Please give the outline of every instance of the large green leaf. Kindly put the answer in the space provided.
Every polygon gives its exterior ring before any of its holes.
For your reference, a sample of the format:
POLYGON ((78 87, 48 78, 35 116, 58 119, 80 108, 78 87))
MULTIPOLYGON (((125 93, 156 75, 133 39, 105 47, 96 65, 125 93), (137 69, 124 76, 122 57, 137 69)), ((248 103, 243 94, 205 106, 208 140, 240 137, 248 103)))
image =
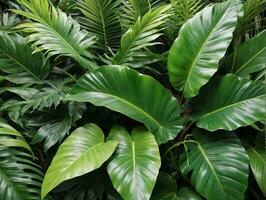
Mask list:
POLYGON ((232 39, 234 30, 237 22, 237 16, 240 5, 238 0, 230 0, 223 3, 218 3, 206 7, 186 23, 184 25, 181 29, 179 35, 170 50, 168 58, 168 71, 171 83, 179 91, 183 90, 185 97, 189 98, 197 95, 201 87, 208 82, 211 77, 218 69, 219 61, 224 55, 232 39))
POLYGON ((107 51, 108 47, 115 49, 119 47, 119 43, 121 35, 121 28, 118 14, 120 10, 120 6, 121 2, 120 0, 77 0, 78 7, 84 16, 78 18, 80 23, 84 28, 90 32, 95 34, 98 40, 96 44, 98 48, 107 51))
POLYGON ((107 166, 107 170, 113 184, 116 189, 125 200, 148 200, 150 197, 158 175, 161 163, 159 149, 154 137, 151 133, 144 129, 140 128, 135 128, 130 135, 124 128, 120 127, 113 127, 108 137, 112 140, 117 140, 119 141, 117 150, 116 150, 113 158, 107 166))
POLYGON ((50 68, 49 63, 45 62, 44 56, 40 53, 32 54, 33 52, 30 46, 25 44, 24 38, 17 34, 9 35, 5 32, 0 32, 0 70, 8 74, 4 77, 11 82, 18 84, 26 84, 39 82, 45 78, 49 72, 50 68))
POLYGON ((83 175, 92 171, 98 168, 111 156, 115 149, 117 145, 117 141, 104 141, 104 134, 98 126, 94 124, 88 124, 83 127, 76 129, 63 143, 59 148, 54 158, 45 175, 44 180, 42 186, 42 199, 53 189, 57 186, 64 181, 83 175))
POLYGON ((200 194, 209 200, 233 200, 237 199, 240 200, 244 199, 246 189, 248 184, 249 164, 248 156, 239 139, 235 137, 233 133, 220 132, 212 133, 198 129, 193 131, 193 136, 196 140, 198 144, 192 144, 186 145, 188 149, 188 152, 182 155, 180 161, 180 168, 183 174, 186 176, 191 173, 191 182, 200 194))
POLYGON ((265 90, 265 85, 260 81, 255 82, 242 78, 236 76, 231 74, 229 74, 224 77, 219 79, 214 79, 200 91, 200 95, 191 100, 191 105, 193 110, 191 118, 196 121, 198 127, 206 129, 210 131, 214 131, 220 129, 229 130, 233 130, 238 128, 242 126, 246 126, 265 118, 266 109, 265 104, 265 99, 266 95, 265 90))
POLYGON ((0 200, 40 200, 40 191, 42 179, 42 173, 37 165, 33 161, 33 157, 31 153, 31 149, 25 140, 22 135, 13 128, 4 122, 0 121, 0 186, 0 200))
POLYGON ((64 56, 68 56, 73 58, 78 62, 84 67, 88 69, 92 69, 97 66, 91 61, 92 55, 87 49, 95 42, 93 37, 89 37, 88 32, 81 30, 80 26, 72 17, 67 15, 59 9, 55 8, 53 5, 49 4, 48 0, 19 0, 17 1, 29 11, 15 10, 11 10, 15 13, 31 19, 36 22, 27 22, 20 24, 17 28, 29 33, 31 33, 27 38, 28 42, 33 42, 32 46, 35 47, 35 51, 45 50, 49 57, 55 55, 64 56))
POLYGON ((117 66, 104 66, 98 70, 87 74, 77 82, 70 93, 71 95, 67 95, 66 100, 82 102, 89 102, 99 106, 104 106, 115 111, 117 111, 145 124, 155 135, 156 140, 160 144, 164 143, 176 137, 177 134, 182 128, 179 121, 180 116, 178 103, 176 99, 172 97, 171 93, 168 91, 152 77, 143 75, 130 68, 117 66))
POLYGON ((258 137, 257 139, 255 148, 251 148, 248 150, 248 154, 250 159, 250 163, 252 171, 259 186, 264 195, 265 198, 266 196, 266 157, 265 140, 265 136, 262 135, 262 137, 258 137))
POLYGON ((263 31, 263 32, 259 34, 253 38, 242 44, 235 50, 235 53, 233 53, 229 56, 228 61, 226 64, 230 69, 231 72, 239 76, 243 77, 247 76, 251 73, 257 72, 266 68, 266 59, 265 61, 266 55, 266 31, 263 31))

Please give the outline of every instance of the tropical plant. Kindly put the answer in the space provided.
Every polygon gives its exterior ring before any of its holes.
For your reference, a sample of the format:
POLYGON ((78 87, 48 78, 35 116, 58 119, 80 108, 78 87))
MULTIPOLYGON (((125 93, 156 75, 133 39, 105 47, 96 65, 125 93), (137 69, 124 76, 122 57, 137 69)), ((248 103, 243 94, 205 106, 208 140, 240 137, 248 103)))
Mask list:
POLYGON ((265 134, 266 104, 265 76, 266 60, 265 0, 77 0, 0 0, 0 200, 140 200, 202 200, 261 200, 266 198, 266 138, 265 134))

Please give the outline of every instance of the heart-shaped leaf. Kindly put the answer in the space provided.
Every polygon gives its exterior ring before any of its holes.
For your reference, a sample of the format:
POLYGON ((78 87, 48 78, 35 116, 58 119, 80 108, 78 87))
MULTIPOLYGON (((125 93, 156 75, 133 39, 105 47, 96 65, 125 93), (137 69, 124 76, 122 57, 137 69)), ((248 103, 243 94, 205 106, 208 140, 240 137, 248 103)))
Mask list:
POLYGON ((53 159, 51 164, 46 172, 42 186, 42 199, 53 189, 57 186, 64 181, 83 175, 94 170, 98 168, 111 156, 115 149, 117 145, 117 141, 104 141, 104 134, 98 126, 94 124, 88 124, 83 127, 77 129, 62 143, 53 159))
POLYGON ((114 127, 111 131, 109 137, 112 140, 117 140, 119 141, 117 149, 112 160, 108 165, 107 169, 113 185, 120 194, 125 200, 148 200, 150 197, 158 175, 161 162, 160 158, 159 149, 154 137, 153 134, 142 128, 137 128, 133 129, 131 136, 124 128, 120 127, 114 127))

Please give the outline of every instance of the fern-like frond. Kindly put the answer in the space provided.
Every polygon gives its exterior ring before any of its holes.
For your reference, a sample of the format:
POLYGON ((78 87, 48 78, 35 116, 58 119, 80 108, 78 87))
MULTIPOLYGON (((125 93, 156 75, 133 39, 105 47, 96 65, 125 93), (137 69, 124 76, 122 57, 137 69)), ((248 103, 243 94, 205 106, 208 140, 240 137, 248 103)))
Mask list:
POLYGON ((171 2, 171 15, 168 20, 167 23, 168 28, 165 31, 168 37, 172 40, 173 40, 177 37, 179 29, 180 29, 182 25, 196 14, 203 6, 203 1, 201 0, 170 0, 171 2))
POLYGON ((20 22, 19 18, 14 14, 4 13, 2 14, 0 14, 0 31, 2 30, 9 31, 16 25, 20 22))
POLYGON ((0 199, 13 200, 27 199, 28 200, 39 200, 40 194, 40 189, 43 177, 42 173, 39 166, 33 162, 33 157, 31 153, 28 145, 25 147, 18 143, 14 143, 15 138, 19 137, 21 142, 22 140, 25 144, 26 142, 18 132, 13 128, 4 122, 0 122, 0 186, 0 199))
POLYGON ((79 9, 83 14, 84 16, 78 17, 79 21, 83 28, 96 35, 98 40, 97 39, 96 47, 106 52, 109 47, 113 49, 117 49, 118 48, 121 35, 121 30, 119 18, 118 16, 120 8, 120 0, 78 0, 77 4, 79 9))
POLYGON ((25 7, 28 11, 16 10, 11 10, 15 13, 21 15, 30 19, 35 22, 26 22, 16 27, 31 34, 27 38, 27 42, 33 42, 32 45, 35 49, 35 52, 43 50, 48 54, 48 57, 56 55, 59 56, 67 56, 71 57, 77 61, 80 65, 87 69, 93 69, 97 66, 92 62, 93 55, 87 50, 95 43, 95 37, 90 37, 88 32, 81 29, 80 25, 70 16, 48 3, 48 0, 18 0, 19 3, 25 7))
MULTIPOLYGON (((266 0, 248 0, 244 2, 243 11, 243 16, 242 16, 239 18, 235 33, 235 41, 237 41, 239 43, 242 37, 243 36, 247 33, 249 33, 251 37, 254 36, 254 31, 255 33, 258 28, 259 30, 258 25, 260 26, 260 21, 264 20, 263 19, 261 15, 265 10, 266 12, 266 0), (253 35, 252 33, 253 31, 253 35)), ((264 29, 262 28, 261 28, 262 30, 264 29)))
POLYGON ((50 66, 48 62, 45 62, 44 56, 40 53, 32 54, 33 52, 30 46, 25 44, 24 38, 16 34, 10 35, 5 32, 0 31, 0 70, 7 74, 7 75, 3 77, 11 82, 18 84, 26 84, 40 82, 47 76, 50 70, 50 66))
POLYGON ((162 4, 160 0, 122 0, 122 12, 120 16, 121 22, 121 23, 123 30, 126 30, 132 26, 136 22, 139 17, 142 17, 149 11, 153 8, 155 8, 162 4))
POLYGON ((134 58, 141 58, 144 62, 146 55, 148 56, 151 61, 150 56, 151 54, 144 50, 149 47, 160 43, 155 41, 158 37, 162 35, 162 31, 165 20, 169 15, 167 11, 169 10, 169 6, 162 6, 148 12, 141 18, 139 17, 135 24, 122 36, 119 49, 117 53, 113 58, 112 63, 120 65, 120 64, 124 64, 128 65, 132 67, 138 67, 134 65, 134 58))

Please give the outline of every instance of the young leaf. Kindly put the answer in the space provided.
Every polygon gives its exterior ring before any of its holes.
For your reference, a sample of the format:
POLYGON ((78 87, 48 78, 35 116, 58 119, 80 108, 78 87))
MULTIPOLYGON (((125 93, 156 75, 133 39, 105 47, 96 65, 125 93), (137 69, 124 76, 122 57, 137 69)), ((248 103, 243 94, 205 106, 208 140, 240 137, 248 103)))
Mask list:
POLYGON ((92 54, 87 50, 95 42, 93 37, 89 37, 87 32, 80 29, 80 25, 70 16, 69 17, 63 12, 59 9, 55 8, 53 5, 49 5, 48 0, 19 0, 17 1, 29 11, 15 10, 11 10, 15 13, 24 16, 36 22, 31 22, 31 21, 18 25, 17 29, 21 29, 26 32, 31 33, 27 38, 27 42, 33 42, 32 46, 35 47, 35 51, 45 50, 49 57, 55 55, 72 57, 74 59, 82 66, 87 69, 92 69, 96 67, 92 61, 91 63, 92 54))
POLYGON ((206 7, 187 22, 184 25, 181 29, 179 35, 170 50, 168 58, 168 72, 170 81, 175 88, 180 91, 183 90, 184 96, 188 98, 196 96, 203 85, 207 83, 212 76, 218 69, 220 59, 225 55, 226 50, 230 43, 233 37, 233 32, 235 28, 237 21, 238 9, 239 11, 241 3, 237 0, 230 0, 223 3, 218 3, 206 7))
POLYGON ((41 193, 42 199, 53 189, 57 186, 64 181, 83 175, 92 171, 98 168, 111 156, 115 149, 117 145, 117 141, 104 141, 104 134, 98 126, 94 124, 88 124, 83 127, 76 129, 63 143, 59 148, 50 165, 45 175, 44 180, 42 185, 42 189, 41 193))
POLYGON ((70 93, 66 97, 65 99, 70 101, 85 102, 89 102, 99 106, 103 106, 126 115, 140 122, 144 123, 155 136, 157 142, 160 144, 164 143, 176 137, 177 133, 183 128, 180 122, 180 109, 177 100, 172 96, 170 92, 154 79, 152 77, 140 74, 134 70, 126 67, 114 66, 104 66, 93 72, 87 74, 79 80, 70 93))
POLYGON ((123 127, 114 127, 111 131, 109 136, 110 140, 118 140, 118 147, 112 159, 108 165, 107 170, 113 184, 116 189, 125 200, 148 200, 150 197, 158 175, 161 162, 159 150, 158 146, 153 135, 149 132, 144 129, 138 128, 133 129, 131 136, 123 127))
POLYGON ((220 129, 222 129, 230 131, 238 128, 242 126, 246 126, 252 124, 257 121, 264 119, 266 110, 265 103, 265 85, 260 81, 255 82, 229 74, 222 78, 218 79, 214 79, 201 90, 199 96, 195 97, 191 102, 191 105, 193 109, 191 116, 192 120, 195 120, 198 127, 206 129, 210 131, 214 131, 220 129))
POLYGON ((263 70, 266 68, 266 31, 264 31, 259 34, 255 36, 255 37, 240 45, 235 51, 235 53, 232 53, 228 58, 227 64, 226 62, 227 67, 230 67, 230 72, 242 77, 247 77, 250 75, 249 74, 263 70))
POLYGON ((180 163, 180 168, 183 174, 186 176, 191 172, 191 182, 202 196, 209 200, 216 200, 218 196, 220 200, 243 200, 248 183, 249 165, 249 161, 248 156, 239 139, 235 137, 233 133, 220 132, 212 133, 198 129, 193 132, 193 136, 196 140, 198 144, 193 144, 187 145, 188 151, 181 156, 180 163))
POLYGON ((48 62, 45 62, 44 56, 40 53, 32 54, 33 52, 30 46, 25 44, 24 38, 17 34, 8 35, 6 32, 0 32, 0 70, 8 74, 4 78, 11 82, 18 84, 27 84, 40 82, 42 80, 47 76, 50 70, 50 66, 48 62))

